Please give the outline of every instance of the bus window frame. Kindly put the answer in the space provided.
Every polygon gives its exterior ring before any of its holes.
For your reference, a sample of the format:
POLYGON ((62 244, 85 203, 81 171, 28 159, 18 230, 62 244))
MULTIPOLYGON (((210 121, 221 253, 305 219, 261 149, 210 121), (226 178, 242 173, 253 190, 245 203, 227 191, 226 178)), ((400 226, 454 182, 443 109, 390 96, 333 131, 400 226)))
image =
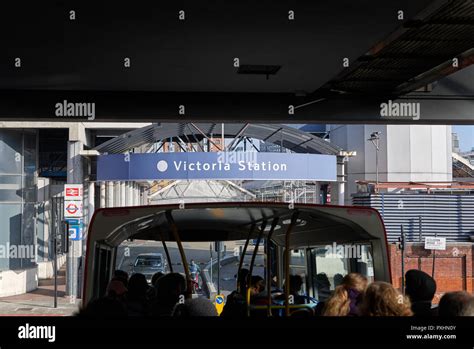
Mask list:
MULTIPOLYGON (((307 256, 307 269, 308 273, 307 277, 308 279, 307 290, 307 294, 316 299, 316 293, 315 285, 314 276, 316 276, 318 271, 316 263, 316 256, 314 252, 315 249, 323 247, 326 245, 313 245, 306 248, 307 256)), ((347 242, 339 244, 343 244, 364 245, 369 246, 370 257, 372 261, 372 266, 375 270, 375 266, 373 263, 374 258, 373 253, 373 243, 370 239, 366 241, 358 241, 353 243, 347 242)), ((352 261, 349 261, 349 268, 348 273, 354 272, 355 273, 360 273, 359 269, 354 270, 353 266, 357 266, 357 261, 356 260, 352 261)), ((367 277, 367 275, 363 275, 367 277)))
POLYGON ((114 248, 104 243, 96 242, 94 246, 94 263, 97 263, 97 269, 94 265, 94 274, 93 279, 94 281, 93 298, 99 298, 105 295, 108 283, 113 275, 113 269, 115 264, 110 264, 115 257, 114 248), (102 264, 104 264, 104 268, 102 268, 102 264))

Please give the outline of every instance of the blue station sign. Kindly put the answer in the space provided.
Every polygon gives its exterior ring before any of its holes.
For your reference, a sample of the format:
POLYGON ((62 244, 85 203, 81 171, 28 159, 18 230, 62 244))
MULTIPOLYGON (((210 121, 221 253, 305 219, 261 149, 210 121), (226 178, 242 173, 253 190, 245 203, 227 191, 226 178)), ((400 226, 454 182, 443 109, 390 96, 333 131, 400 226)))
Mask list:
POLYGON ((336 181, 336 156, 315 154, 278 153, 238 152, 181 152, 183 153, 123 154, 103 155, 98 157, 97 174, 97 181, 159 180, 164 179, 199 180, 210 179, 241 180, 297 180, 336 181))
POLYGON ((83 236, 83 220, 81 219, 73 219, 69 218, 68 220, 67 218, 68 225, 68 229, 69 239, 72 240, 77 241, 82 240, 83 236))

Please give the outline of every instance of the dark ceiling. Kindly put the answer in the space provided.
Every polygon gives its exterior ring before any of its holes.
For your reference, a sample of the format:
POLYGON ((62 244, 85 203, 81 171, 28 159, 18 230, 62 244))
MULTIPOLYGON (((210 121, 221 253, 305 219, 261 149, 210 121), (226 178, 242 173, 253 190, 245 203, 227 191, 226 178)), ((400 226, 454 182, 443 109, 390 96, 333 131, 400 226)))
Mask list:
MULTIPOLYGON (((50 102, 60 99, 96 99, 104 108, 98 108, 98 117, 107 120, 156 120, 173 119, 176 103, 199 104, 203 109, 194 108, 188 118, 198 120, 221 113, 224 118, 239 121, 247 117, 277 122, 288 121, 265 109, 265 105, 277 105, 279 115, 285 111, 281 107, 293 102, 304 103, 320 98, 337 100, 341 93, 356 99, 391 96, 403 83, 403 92, 410 92, 411 79, 444 63, 452 57, 460 56, 462 67, 470 65, 472 57, 462 55, 474 46, 474 3, 468 0, 411 0, 385 1, 370 0, 348 1, 206 1, 140 2, 118 3, 114 0, 89 3, 78 1, 38 1, 34 3, 19 1, 4 6, 0 14, 0 37, 4 51, 0 56, 0 118, 46 118, 50 112, 50 102), (241 65, 281 66, 275 75, 239 74, 233 59, 238 57, 241 65), (248 108, 237 112, 228 110, 237 104, 248 108), (15 57, 21 57, 22 68, 13 66, 15 57), (185 21, 178 20, 179 10, 185 10, 185 21), (124 67, 124 58, 130 58, 131 68, 124 67), (70 10, 75 10, 76 20, 69 20, 70 10), (294 11, 295 20, 288 20, 288 11, 294 11), (346 69, 342 64, 347 57, 351 65, 346 69), (403 10, 403 21, 398 18, 398 10, 403 10), (251 109, 255 115, 243 115, 251 109)), ((432 81, 454 72, 445 70, 432 73, 427 79, 432 81)), ((323 111, 326 118, 337 120, 340 110, 328 116, 332 106, 323 111)), ((352 101, 349 106, 336 102, 343 108, 357 108, 352 101)), ((308 122, 308 115, 301 115, 301 120, 308 122)), ((324 117, 316 112, 315 118, 324 117)))
POLYGON ((342 70, 342 58, 347 57, 353 61, 365 53, 377 42, 383 39, 403 23, 397 19, 397 10, 403 9, 407 18, 412 18, 432 1, 403 0, 394 2, 356 1, 245 1, 220 1, 127 2, 120 6, 116 1, 89 2, 65 1, 39 1, 32 5, 19 2, 9 11, 2 11, 2 20, 13 26, 3 34, 2 45, 8 48, 8 55, 2 56, 0 88, 97 90, 255 92, 277 92, 314 91, 342 70), (232 62, 237 56, 243 64, 281 65, 280 71, 268 80, 263 76, 238 74, 232 62), (13 57, 21 57, 24 67, 19 71, 11 65, 13 57), (124 68, 123 60, 126 56, 131 59, 131 68, 124 68), (76 10, 76 21, 69 21, 70 9, 76 10), (288 10, 295 11, 295 21, 288 21, 288 10), (185 9, 185 21, 178 20, 178 12, 185 9))

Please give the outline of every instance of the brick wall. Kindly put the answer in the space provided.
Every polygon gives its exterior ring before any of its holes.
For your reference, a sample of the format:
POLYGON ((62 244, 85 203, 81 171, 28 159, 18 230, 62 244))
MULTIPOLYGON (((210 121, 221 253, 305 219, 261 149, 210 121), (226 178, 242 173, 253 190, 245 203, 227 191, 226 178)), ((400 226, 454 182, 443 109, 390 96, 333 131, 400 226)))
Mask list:
MULTIPOLYGON (((434 279, 435 278, 437 285, 437 291, 434 302, 438 303, 439 299, 445 292, 463 290, 474 293, 474 272, 473 268, 474 248, 474 244, 470 243, 448 243, 446 251, 436 251, 434 279)), ((433 251, 423 249, 423 244, 417 243, 407 243, 405 254, 405 272, 411 269, 419 269, 431 275, 433 266, 433 251)), ((389 244, 389 253, 392 275, 392 282, 395 287, 401 288, 401 253, 396 244, 389 244)))

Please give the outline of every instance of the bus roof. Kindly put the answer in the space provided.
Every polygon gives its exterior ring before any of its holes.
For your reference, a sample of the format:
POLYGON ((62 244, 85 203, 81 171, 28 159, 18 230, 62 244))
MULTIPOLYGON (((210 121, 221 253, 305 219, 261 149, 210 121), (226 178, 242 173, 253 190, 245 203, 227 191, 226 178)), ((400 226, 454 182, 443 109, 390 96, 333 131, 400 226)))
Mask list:
POLYGON ((274 219, 278 219, 271 239, 278 245, 284 245, 286 232, 294 213, 298 212, 298 218, 291 234, 291 246, 296 247, 337 242, 352 242, 386 238, 383 222, 378 212, 372 208, 341 206, 279 203, 273 202, 222 202, 220 203, 199 203, 187 204, 183 207, 178 204, 98 209, 93 216, 88 232, 89 246, 91 241, 100 241, 114 248, 127 239, 175 241, 167 215, 171 216, 176 225, 181 240, 189 242, 196 241, 222 241, 247 239, 252 226, 256 226, 249 238, 257 238, 260 229, 267 222, 263 235, 266 236, 274 219))

